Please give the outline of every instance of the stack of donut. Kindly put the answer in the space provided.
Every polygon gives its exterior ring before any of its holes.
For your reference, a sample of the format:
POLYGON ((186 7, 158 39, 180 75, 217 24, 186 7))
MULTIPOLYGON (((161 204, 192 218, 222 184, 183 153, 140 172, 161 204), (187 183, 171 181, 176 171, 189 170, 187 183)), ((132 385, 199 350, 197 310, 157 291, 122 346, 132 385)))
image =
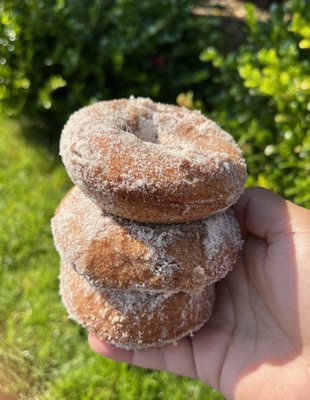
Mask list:
POLYGON ((175 106, 155 103, 148 98, 132 98, 101 102, 81 109, 72 115, 63 129, 60 146, 62 159, 69 175, 76 186, 66 195, 57 209, 52 224, 54 240, 61 259, 60 289, 62 298, 71 318, 102 339, 122 348, 139 349, 171 343, 199 329, 210 317, 214 300, 214 283, 224 277, 234 265, 242 244, 238 224, 230 206, 236 202, 243 190, 246 174, 246 168, 239 149, 229 134, 198 112, 175 106))

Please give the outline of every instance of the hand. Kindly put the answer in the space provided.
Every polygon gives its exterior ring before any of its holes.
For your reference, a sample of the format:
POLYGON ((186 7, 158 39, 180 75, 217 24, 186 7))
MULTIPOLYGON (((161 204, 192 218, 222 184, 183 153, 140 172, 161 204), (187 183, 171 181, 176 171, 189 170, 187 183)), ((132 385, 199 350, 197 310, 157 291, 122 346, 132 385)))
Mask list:
POLYGON ((101 341, 94 336, 89 336, 89 343, 93 350, 106 357, 143 367, 168 371, 200 379, 222 393, 227 399, 288 400, 294 399, 305 400, 310 398, 310 212, 264 189, 248 189, 241 198, 235 208, 245 240, 243 251, 233 271, 224 279, 216 284, 216 300, 213 315, 204 327, 191 338, 187 337, 180 340, 176 346, 168 345, 163 347, 134 352, 118 349, 101 341))

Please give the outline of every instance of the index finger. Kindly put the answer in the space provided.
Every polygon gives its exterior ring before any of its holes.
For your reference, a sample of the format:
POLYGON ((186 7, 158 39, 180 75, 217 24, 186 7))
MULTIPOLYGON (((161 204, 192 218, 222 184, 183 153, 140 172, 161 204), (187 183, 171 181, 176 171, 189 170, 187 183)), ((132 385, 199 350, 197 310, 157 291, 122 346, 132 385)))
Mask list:
POLYGON ((270 242, 272 242, 275 236, 281 233, 288 231, 289 227, 288 220, 289 220, 288 203, 285 199, 268 190, 261 188, 251 188, 246 190, 234 207, 242 232, 245 236, 249 234, 253 234, 270 242))

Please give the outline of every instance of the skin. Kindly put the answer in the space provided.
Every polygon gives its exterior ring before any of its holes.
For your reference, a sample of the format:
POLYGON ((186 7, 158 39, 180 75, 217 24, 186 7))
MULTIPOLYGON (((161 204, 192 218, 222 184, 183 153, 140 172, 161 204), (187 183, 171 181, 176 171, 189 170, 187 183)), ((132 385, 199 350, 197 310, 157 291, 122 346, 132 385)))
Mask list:
POLYGON ((89 336, 89 344, 94 351, 103 356, 147 368, 169 371, 178 374, 197 378, 210 385, 223 394, 227 399, 242 400, 250 399, 265 400, 301 400, 310 398, 310 225, 310 211, 296 205, 264 189, 247 189, 235 207, 236 212, 245 241, 242 253, 233 271, 224 279, 216 284, 216 300, 213 315, 204 327, 191 338, 187 337, 180 340, 176 346, 171 345, 136 352, 118 349, 100 340, 94 336, 89 336))

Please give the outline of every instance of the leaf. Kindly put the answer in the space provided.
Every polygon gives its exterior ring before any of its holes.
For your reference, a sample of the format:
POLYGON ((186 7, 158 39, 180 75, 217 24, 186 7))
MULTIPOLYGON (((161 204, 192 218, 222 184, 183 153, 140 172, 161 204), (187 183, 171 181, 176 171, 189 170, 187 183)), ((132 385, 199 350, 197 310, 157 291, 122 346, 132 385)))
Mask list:
POLYGON ((288 85, 290 78, 288 73, 286 72, 281 72, 279 78, 281 84, 284 85, 288 85))
POLYGON ((42 89, 40 90, 38 95, 39 99, 39 104, 45 108, 46 109, 50 109, 52 105, 52 92, 62 87, 66 86, 66 81, 59 75, 53 75, 55 76, 51 76, 42 89))
POLYGON ((267 95, 271 96, 275 94, 277 89, 273 82, 268 78, 263 78, 260 82, 259 89, 261 93, 267 95))
POLYGON ((30 83, 29 79, 25 78, 18 78, 14 80, 14 84, 15 88, 20 89, 24 89, 26 90, 30 88, 30 83))
POLYGON ((310 88, 310 76, 305 77, 301 82, 300 85, 301 90, 306 91, 308 91, 310 88))
POLYGON ((299 34, 305 38, 310 39, 310 26, 306 26, 308 25, 304 26, 300 29, 299 34))
POLYGON ((65 87, 67 83, 66 82, 60 75, 54 75, 56 76, 51 76, 48 82, 47 81, 47 86, 49 87, 51 91, 54 91, 62 87, 65 87))
POLYGON ((299 43, 299 47, 302 49, 309 49, 310 47, 310 39, 302 39, 299 43))
POLYGON ((302 18, 300 14, 299 13, 295 13, 292 18, 291 26, 290 26, 289 30, 293 32, 298 33, 302 27, 303 25, 302 18))
POLYGON ((56 3, 55 10, 58 12, 62 10, 65 6, 65 0, 57 0, 56 3))
POLYGON ((6 12, 2 11, 2 15, 0 17, 0 23, 4 25, 8 25, 10 22, 10 16, 8 12, 6 12))
POLYGON ((278 65, 279 63, 279 59, 275 48, 271 48, 269 49, 262 49, 258 52, 257 56, 259 61, 262 63, 272 65, 278 65))
POLYGON ((200 55, 199 57, 200 61, 206 62, 211 61, 215 58, 218 54, 217 50, 213 47, 209 47, 205 49, 204 49, 200 55))
POLYGON ((262 77, 261 71, 257 68, 256 68, 249 64, 248 64, 239 68, 239 73, 242 78, 245 79, 245 86, 251 88, 258 87, 260 83, 260 81, 262 77))
POLYGON ((252 32, 258 31, 257 30, 257 20, 255 15, 255 11, 256 9, 254 5, 250 3, 246 3, 245 5, 246 13, 246 21, 248 26, 252 32))
POLYGON ((257 182, 258 186, 268 189, 270 189, 270 184, 268 180, 264 175, 260 174, 258 176, 257 182))
POLYGON ((241 65, 238 70, 238 71, 240 75, 243 79, 248 79, 251 75, 252 66, 249 64, 244 64, 246 65, 241 65))
POLYGON ((297 13, 293 16, 291 25, 290 30, 306 39, 310 39, 310 28, 308 23, 303 18, 299 13, 297 13))
POLYGON ((185 107, 190 109, 194 109, 193 92, 191 91, 189 91, 185 93, 181 93, 177 96, 176 101, 179 106, 185 107))
POLYGON ((256 80, 249 79, 244 82, 245 87, 251 88, 255 88, 258 87, 258 81, 256 80))

